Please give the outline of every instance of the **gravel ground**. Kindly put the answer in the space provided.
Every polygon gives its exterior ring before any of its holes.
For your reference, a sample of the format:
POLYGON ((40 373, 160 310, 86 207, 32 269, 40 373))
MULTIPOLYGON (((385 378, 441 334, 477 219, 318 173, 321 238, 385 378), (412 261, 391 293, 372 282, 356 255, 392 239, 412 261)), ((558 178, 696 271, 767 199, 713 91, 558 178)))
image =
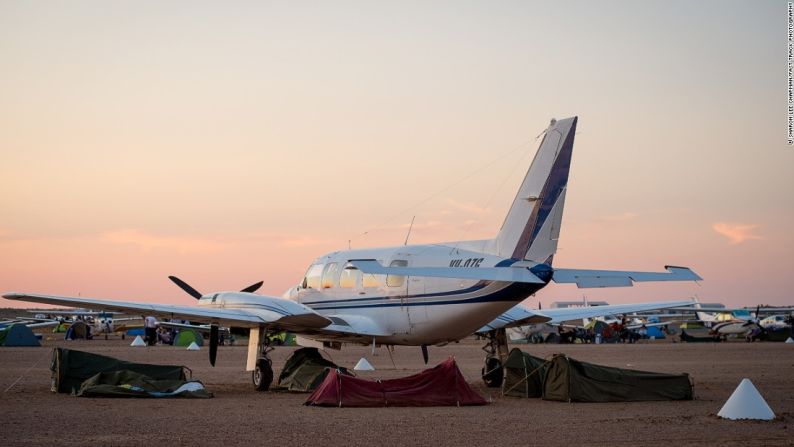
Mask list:
MULTIPOLYGON (((168 346, 129 348, 130 340, 67 341, 47 339, 40 348, 0 348, 0 406, 3 416, 0 431, 4 445, 203 445, 300 445, 314 442, 323 445, 565 445, 629 445, 794 445, 794 402, 794 346, 778 343, 679 344, 662 341, 632 345, 520 345, 541 358, 562 351, 575 358, 610 366, 662 372, 688 372, 695 381, 695 400, 686 402, 585 404, 499 397, 499 392, 485 387, 479 377, 483 359, 482 342, 473 339, 442 347, 429 348, 431 366, 453 354, 469 383, 492 403, 486 407, 388 408, 366 409, 304 407, 305 394, 253 391, 249 373, 244 372, 246 346, 224 346, 219 349, 217 368, 209 367, 206 347, 196 353, 168 346), (140 362, 185 365, 216 395, 214 399, 90 399, 50 393, 49 360, 53 346, 63 346, 140 362), (742 378, 750 378, 778 416, 771 422, 722 420, 716 414, 742 378)), ((389 378, 410 375, 424 368, 419 348, 397 347, 394 355, 395 369, 385 349, 377 349, 374 356, 368 347, 348 346, 329 354, 336 363, 350 368, 365 354, 377 370, 359 375, 370 378, 389 378)), ((272 353, 277 374, 293 348, 282 347, 272 353)))

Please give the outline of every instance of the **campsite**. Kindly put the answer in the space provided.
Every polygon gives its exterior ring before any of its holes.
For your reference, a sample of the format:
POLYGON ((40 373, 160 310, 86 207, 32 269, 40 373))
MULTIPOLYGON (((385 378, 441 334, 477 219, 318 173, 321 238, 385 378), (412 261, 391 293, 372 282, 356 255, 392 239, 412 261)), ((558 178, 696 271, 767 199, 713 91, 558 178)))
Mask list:
MULTIPOLYGON (((673 343, 665 340, 629 345, 515 345, 543 360, 562 352, 575 359, 611 367, 671 374, 688 373, 694 383, 694 400, 682 401, 607 403, 574 403, 501 396, 499 389, 485 388, 480 377, 482 361, 481 341, 466 339, 456 344, 429 348, 430 360, 426 367, 417 348, 396 347, 394 354, 395 370, 385 350, 355 345, 322 354, 340 366, 351 369, 363 355, 374 365, 376 371, 356 372, 363 379, 388 379, 408 376, 439 364, 453 356, 468 384, 488 402, 486 406, 464 407, 390 408, 329 408, 304 406, 308 394, 282 391, 252 392, 250 374, 243 371, 246 345, 219 347, 217 367, 209 367, 206 348, 189 352, 183 347, 163 346, 132 348, 127 340, 70 341, 44 338, 41 347, 0 347, 0 406, 15 410, 4 415, 3 432, 7 444, 14 445, 43 445, 57 439, 59 445, 137 445, 166 442, 177 445, 244 444, 294 445, 322 440, 323 445, 473 445, 514 444, 519 440, 534 445, 589 444, 653 441, 678 446, 699 444, 786 445, 794 438, 794 383, 789 379, 794 360, 791 344, 771 343, 673 343), (187 366, 214 396, 210 399, 158 399, 84 398, 52 393, 49 364, 54 346, 75 349, 134 362, 187 366), (728 421, 715 416, 744 376, 750 378, 777 415, 772 422, 728 421), (746 359, 763 358, 761 362, 746 359)), ((274 369, 278 375, 295 347, 278 347, 273 353, 274 369)))

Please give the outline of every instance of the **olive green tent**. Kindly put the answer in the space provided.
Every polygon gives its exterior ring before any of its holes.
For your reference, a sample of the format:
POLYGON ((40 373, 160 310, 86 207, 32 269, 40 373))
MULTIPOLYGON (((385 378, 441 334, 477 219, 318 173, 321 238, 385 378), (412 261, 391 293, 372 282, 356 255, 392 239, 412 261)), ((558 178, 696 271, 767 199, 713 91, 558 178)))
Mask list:
POLYGON ((82 383, 77 395, 83 397, 136 397, 151 398, 174 397, 207 398, 213 397, 211 393, 206 390, 201 382, 176 379, 170 379, 156 380, 146 375, 127 370, 97 373, 82 383))
POLYGON ((692 400, 692 387, 688 374, 668 374, 631 370, 602 366, 583 362, 572 359, 563 354, 556 354, 550 362, 543 383, 543 399, 547 400, 589 402, 659 401, 666 400, 692 400))
POLYGON ((0 346, 40 346, 40 343, 38 339, 29 327, 24 324, 19 323, 15 323, 0 330, 0 346))
POLYGON ((83 321, 76 321, 71 324, 67 330, 65 335, 65 339, 69 340, 84 339, 89 339, 91 332, 90 327, 83 321))
POLYGON ((300 392, 311 392, 324 380, 328 373, 329 369, 338 369, 342 374, 350 375, 349 371, 324 358, 316 348, 302 348, 295 351, 287 360, 278 379, 275 389, 279 389, 300 392))
POLYGON ((203 338, 201 334, 191 329, 182 329, 176 336, 173 343, 174 346, 181 346, 185 347, 189 346, 193 341, 199 346, 203 346, 203 338))
POLYGON ((511 351, 503 366, 505 376, 502 389, 503 395, 519 397, 541 397, 543 389, 542 385, 542 381, 546 371, 546 361, 541 358, 535 357, 514 347, 511 351))
POLYGON ((111 372, 123 370, 128 370, 145 375, 154 380, 186 380, 186 375, 182 366, 174 365, 158 365, 135 363, 119 360, 114 358, 86 352, 61 348, 54 348, 50 368, 52 372, 52 391, 62 393, 74 393, 78 391, 84 381, 101 372, 111 372))

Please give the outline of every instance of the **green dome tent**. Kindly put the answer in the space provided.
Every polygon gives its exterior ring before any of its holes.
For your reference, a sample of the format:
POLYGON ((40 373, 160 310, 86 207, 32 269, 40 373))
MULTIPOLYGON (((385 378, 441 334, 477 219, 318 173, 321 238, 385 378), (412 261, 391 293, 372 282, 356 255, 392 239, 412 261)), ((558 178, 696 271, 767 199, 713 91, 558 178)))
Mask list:
POLYGON ((0 346, 40 346, 40 342, 30 328, 23 324, 17 323, 9 326, 1 330, 0 331, 0 346))
POLYGON ((510 353, 503 366, 504 370, 503 394, 507 396, 524 397, 541 397, 543 392, 543 379, 545 375, 548 362, 541 358, 533 356, 517 348, 513 348, 510 353))
POLYGON ((203 346, 203 338, 199 332, 189 329, 183 329, 175 337, 173 345, 177 346, 188 347, 193 341, 199 346, 203 346))
POLYGON ((65 339, 69 340, 84 339, 91 339, 91 331, 90 327, 85 322, 81 321, 76 321, 71 324, 67 330, 65 335, 65 339))

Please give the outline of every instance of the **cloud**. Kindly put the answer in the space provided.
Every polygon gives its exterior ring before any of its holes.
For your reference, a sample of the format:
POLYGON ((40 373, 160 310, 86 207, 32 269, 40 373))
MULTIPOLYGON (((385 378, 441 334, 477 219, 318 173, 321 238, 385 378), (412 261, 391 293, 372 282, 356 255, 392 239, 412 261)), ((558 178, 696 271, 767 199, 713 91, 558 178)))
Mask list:
POLYGON ((286 247, 296 247, 319 246, 326 245, 340 242, 326 239, 319 239, 308 237, 296 237, 292 238, 282 239, 279 244, 286 247))
POLYGON ((627 211, 619 214, 606 216, 601 217, 602 220, 615 222, 620 221, 626 221, 631 220, 639 216, 636 213, 627 211))
POLYGON ((482 207, 477 205, 473 203, 468 203, 459 202, 450 198, 445 199, 449 205, 461 211, 473 214, 484 215, 491 213, 491 209, 487 207, 482 207))
POLYGON ((761 226, 756 224, 744 224, 719 222, 712 225, 712 229, 719 234, 728 238, 731 244, 738 244, 748 240, 761 240, 763 237, 753 233, 761 226))
POLYGON ((174 250, 180 253, 184 254, 207 253, 216 252, 228 246, 228 244, 209 239, 171 236, 163 236, 153 235, 137 229, 123 229, 106 232, 101 235, 101 240, 108 243, 121 244, 128 244, 137 246, 143 251, 147 252, 157 249, 165 249, 174 250))

